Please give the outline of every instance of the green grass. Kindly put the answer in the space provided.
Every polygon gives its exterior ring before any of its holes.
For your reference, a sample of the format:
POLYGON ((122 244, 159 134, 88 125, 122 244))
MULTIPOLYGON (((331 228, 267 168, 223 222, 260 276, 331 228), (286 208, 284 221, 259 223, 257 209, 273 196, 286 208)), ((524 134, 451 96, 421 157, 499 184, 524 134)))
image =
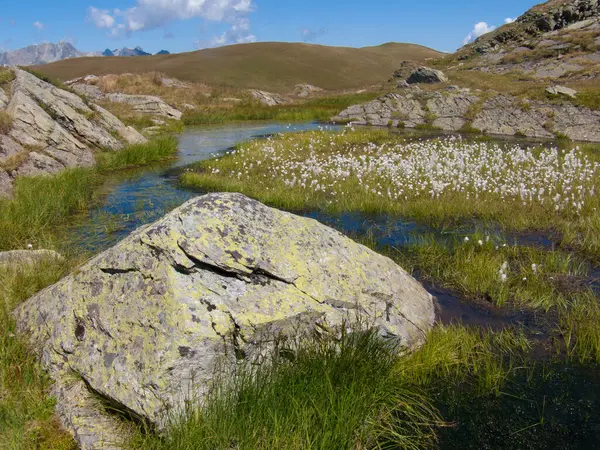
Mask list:
POLYGON ((454 326, 434 328, 422 348, 411 354, 404 354, 372 333, 344 336, 340 341, 314 340, 303 344, 287 358, 276 358, 270 366, 247 367, 228 382, 219 381, 202 409, 189 409, 181 422, 176 420, 165 436, 137 435, 132 447, 147 449, 213 449, 217 448, 256 449, 351 449, 384 448, 413 449, 429 448, 435 445, 437 428, 445 425, 432 403, 441 386, 469 386, 473 395, 492 396, 500 395, 507 379, 523 367, 523 358, 531 346, 522 334, 513 332, 485 333, 454 326))
POLYGON ((26 248, 27 244, 32 244, 35 248, 54 247, 57 231, 71 219, 73 215, 86 210, 93 203, 99 180, 94 170, 88 169, 71 169, 52 177, 42 176, 17 179, 14 188, 14 199, 0 201, 0 250, 7 250, 17 248, 26 248))
POLYGON ((583 106, 589 108, 593 110, 600 110, 600 89, 584 89, 586 90, 581 90, 573 101, 576 105, 583 106))
POLYGON ((177 147, 178 143, 176 138, 172 136, 162 136, 148 142, 148 143, 132 145, 123 150, 115 152, 108 152, 98 155, 98 169, 102 172, 106 172, 147 165, 156 162, 169 160, 174 158, 177 151, 177 147))
POLYGON ((47 261, 31 266, 25 266, 13 269, 2 267, 0 271, 0 436, 2 436, 1 448, 12 449, 30 449, 39 448, 61 450, 74 450, 76 447, 70 435, 60 428, 54 415, 54 401, 49 395, 50 380, 38 364, 23 339, 17 336, 14 321, 10 313, 16 306, 41 289, 59 280, 70 269, 70 264, 53 261, 47 261))
POLYGON ((11 82, 14 80, 15 76, 12 70, 3 68, 1 68, 0 71, 0 85, 11 82))
POLYGON ((276 106, 268 106, 250 102, 228 107, 209 107, 185 113, 182 119, 183 123, 188 126, 234 122, 270 120, 288 122, 311 121, 327 121, 349 106, 371 100, 381 94, 375 91, 370 93, 346 95, 309 100, 302 103, 276 106))

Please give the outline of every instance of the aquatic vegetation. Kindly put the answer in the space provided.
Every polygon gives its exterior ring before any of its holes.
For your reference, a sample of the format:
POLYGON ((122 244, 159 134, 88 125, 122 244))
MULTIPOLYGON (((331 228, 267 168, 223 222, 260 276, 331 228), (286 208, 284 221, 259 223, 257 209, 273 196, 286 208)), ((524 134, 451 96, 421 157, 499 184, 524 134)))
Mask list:
POLYGON ((438 218, 482 216, 514 223, 535 221, 550 216, 572 217, 586 215, 594 211, 595 184, 600 173, 598 164, 577 148, 568 151, 555 148, 524 148, 518 145, 508 147, 488 142, 466 141, 458 137, 430 140, 404 140, 398 137, 375 143, 367 132, 349 130, 337 136, 326 131, 276 137, 243 145, 219 160, 203 163, 197 172, 185 174, 182 180, 186 185, 218 185, 226 188, 229 184, 253 195, 281 197, 281 203, 291 203, 289 197, 304 205, 327 204, 332 209, 355 209, 394 212, 415 216, 438 218))
POLYGON ((173 158, 177 151, 177 139, 173 136, 168 135, 156 138, 146 143, 142 144, 131 145, 121 151, 115 152, 106 152, 97 156, 98 164, 99 171, 111 171, 140 166, 147 165, 151 163, 168 160, 173 158))

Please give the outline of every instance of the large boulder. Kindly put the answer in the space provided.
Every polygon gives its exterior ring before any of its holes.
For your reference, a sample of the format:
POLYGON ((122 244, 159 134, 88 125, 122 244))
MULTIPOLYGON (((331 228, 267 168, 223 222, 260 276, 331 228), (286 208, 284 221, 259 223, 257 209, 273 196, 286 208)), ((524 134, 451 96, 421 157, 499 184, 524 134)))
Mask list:
POLYGON ((239 360, 252 360, 272 347, 274 341, 287 337, 329 333, 336 336, 341 328, 353 325, 377 329, 380 334, 410 349, 420 344, 435 321, 432 297, 418 282, 389 259, 374 252, 314 220, 269 208, 240 194, 211 194, 193 199, 150 226, 139 229, 115 247, 94 258, 72 274, 28 300, 15 311, 19 331, 30 337, 30 342, 54 380, 59 413, 64 424, 71 429, 84 449, 108 447, 102 436, 117 436, 109 417, 96 407, 91 392, 107 398, 111 403, 163 428, 171 411, 182 411, 187 400, 203 398, 217 369, 234 368, 239 360))
POLYGON ((413 71, 409 76, 406 81, 410 84, 425 83, 429 84, 436 83, 443 83, 449 81, 446 75, 442 71, 434 69, 427 67, 420 67, 413 71))

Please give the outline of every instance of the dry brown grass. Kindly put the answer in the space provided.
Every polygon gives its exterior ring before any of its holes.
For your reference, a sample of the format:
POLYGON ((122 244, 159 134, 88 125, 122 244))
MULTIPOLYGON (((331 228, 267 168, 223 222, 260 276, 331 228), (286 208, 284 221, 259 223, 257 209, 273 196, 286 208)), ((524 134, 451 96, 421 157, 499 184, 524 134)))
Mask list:
POLYGON ((7 112, 1 111, 0 112, 0 134, 8 134, 12 126, 12 118, 7 112))
POLYGON ((390 43, 375 47, 358 48, 332 47, 308 44, 271 42, 228 46, 178 54, 143 57, 114 57, 76 58, 36 67, 40 71, 64 80, 90 74, 101 75, 111 74, 161 72, 171 77, 186 81, 206 84, 210 86, 234 86, 240 89, 256 88, 278 92, 292 92, 296 84, 307 83, 329 90, 355 89, 380 83, 389 78, 403 60, 422 60, 443 56, 439 52, 419 45, 390 43))

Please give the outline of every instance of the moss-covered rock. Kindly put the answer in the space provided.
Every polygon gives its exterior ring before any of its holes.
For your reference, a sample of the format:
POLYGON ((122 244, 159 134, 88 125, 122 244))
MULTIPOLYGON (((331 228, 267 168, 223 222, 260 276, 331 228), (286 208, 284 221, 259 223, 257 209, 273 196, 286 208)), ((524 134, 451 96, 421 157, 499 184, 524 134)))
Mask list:
MULTIPOLYGON (((116 246, 93 259, 74 273, 27 301, 15 312, 20 331, 29 335, 45 366, 61 387, 74 373, 94 391, 160 427, 165 425, 170 411, 179 411, 190 398, 202 399, 217 368, 234 368, 237 360, 257 357, 272 347, 275 341, 308 333, 339 333, 341 327, 351 324, 377 328, 382 335, 394 339, 409 348, 419 344, 435 320, 432 298, 421 285, 393 262, 312 219, 302 218, 270 208, 239 194, 210 194, 190 201, 151 226, 140 229, 116 246)), ((77 433, 77 407, 69 411, 62 407, 63 422, 77 433)), ((71 399, 61 399, 61 393, 69 389, 57 389, 59 405, 71 399)), ((86 447, 90 449, 89 426, 86 430, 86 447)))

